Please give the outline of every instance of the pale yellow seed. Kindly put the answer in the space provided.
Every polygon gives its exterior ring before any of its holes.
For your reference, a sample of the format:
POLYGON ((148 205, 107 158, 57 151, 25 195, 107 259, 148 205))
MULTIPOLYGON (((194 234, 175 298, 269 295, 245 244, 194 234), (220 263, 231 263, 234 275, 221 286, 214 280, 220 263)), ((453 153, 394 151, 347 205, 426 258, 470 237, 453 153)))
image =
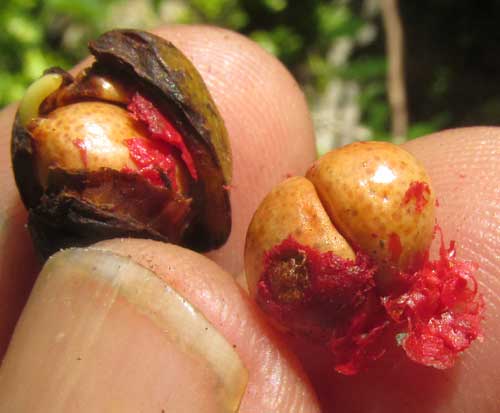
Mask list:
POLYGON ((324 155, 309 169, 306 176, 313 184, 335 227, 349 242, 371 256, 379 266, 395 265, 400 269, 406 270, 418 256, 424 254, 431 242, 434 224, 435 195, 428 175, 423 167, 412 155, 395 145, 383 142, 365 142, 352 144, 324 155), (414 198, 405 202, 406 193, 414 182, 425 183, 430 191, 424 195, 426 201, 421 211, 417 210, 414 198), (401 246, 400 254, 391 244, 391 239, 400 241, 401 246))
POLYGON ((248 230, 245 249, 245 267, 249 290, 251 294, 255 294, 257 285, 263 270, 263 261, 265 253, 290 236, 298 242, 323 252, 331 251, 344 259, 354 259, 355 255, 351 247, 333 225, 324 208, 313 185, 305 177, 293 177, 283 182, 267 195, 255 213, 248 230))

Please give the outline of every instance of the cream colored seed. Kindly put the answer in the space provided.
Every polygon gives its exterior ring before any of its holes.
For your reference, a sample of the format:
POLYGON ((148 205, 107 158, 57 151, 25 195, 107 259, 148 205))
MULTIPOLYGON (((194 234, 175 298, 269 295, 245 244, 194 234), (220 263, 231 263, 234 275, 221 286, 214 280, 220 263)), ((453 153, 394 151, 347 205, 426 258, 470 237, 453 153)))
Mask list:
POLYGON ((145 129, 131 118, 126 110, 116 105, 98 102, 82 102, 61 107, 53 111, 46 118, 39 118, 31 122, 28 127, 35 141, 37 159, 38 175, 41 183, 45 185, 49 167, 57 167, 67 170, 83 170, 94 171, 104 167, 119 170, 126 168, 133 170, 137 169, 135 165, 130 158, 128 149, 124 142, 127 139, 144 137, 148 136, 145 129))
POLYGON ((245 259, 248 285, 251 293, 255 295, 255 289, 263 270, 263 259, 265 252, 277 245, 290 236, 300 243, 317 249, 322 252, 331 251, 344 258, 349 259, 354 259, 354 252, 346 241, 333 226, 320 201, 313 185, 305 177, 293 177, 283 182, 267 195, 256 212, 249 227, 247 234, 245 253, 245 259))
POLYGON ((422 165, 412 155, 395 145, 384 142, 368 142, 353 144, 328 153, 314 164, 306 174, 307 178, 313 183, 334 225, 351 243, 370 255, 383 268, 394 265, 399 269, 406 270, 417 256, 425 252, 431 242, 434 225, 435 196, 430 184, 430 179, 422 165), (421 211, 417 210, 415 199, 405 200, 405 196, 411 185, 418 182, 426 184, 431 193, 422 193, 425 204, 421 211), (397 240, 401 245, 401 254, 398 253, 397 240))

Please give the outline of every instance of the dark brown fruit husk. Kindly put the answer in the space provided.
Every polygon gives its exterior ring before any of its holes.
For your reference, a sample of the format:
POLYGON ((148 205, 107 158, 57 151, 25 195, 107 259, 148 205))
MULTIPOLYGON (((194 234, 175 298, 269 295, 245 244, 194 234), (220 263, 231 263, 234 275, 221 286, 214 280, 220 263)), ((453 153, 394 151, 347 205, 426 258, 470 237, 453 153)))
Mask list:
POLYGON ((38 251, 45 258, 61 248, 72 246, 84 246, 103 239, 118 237, 145 237, 175 243, 200 251, 215 249, 224 244, 231 230, 231 216, 229 195, 227 189, 231 181, 232 165, 230 145, 223 121, 201 77, 189 60, 169 42, 157 36, 145 32, 130 30, 114 30, 104 34, 90 43, 89 48, 96 60, 94 64, 75 78, 58 68, 49 69, 46 73, 57 73, 63 76, 63 84, 40 105, 39 116, 45 116, 58 107, 85 101, 103 101, 125 107, 134 91, 147 97, 162 114, 172 122, 184 138, 184 142, 195 163, 198 179, 192 179, 183 193, 176 193, 170 186, 160 187, 151 184, 138 173, 117 171, 105 168, 98 171, 75 170, 65 171, 57 167, 48 169, 49 183, 44 187, 38 180, 35 167, 36 156, 33 136, 17 114, 12 133, 12 158, 15 177, 22 199, 29 212, 29 228, 38 251), (118 90, 125 90, 122 101, 110 101, 91 82, 96 76, 112 80, 118 90))

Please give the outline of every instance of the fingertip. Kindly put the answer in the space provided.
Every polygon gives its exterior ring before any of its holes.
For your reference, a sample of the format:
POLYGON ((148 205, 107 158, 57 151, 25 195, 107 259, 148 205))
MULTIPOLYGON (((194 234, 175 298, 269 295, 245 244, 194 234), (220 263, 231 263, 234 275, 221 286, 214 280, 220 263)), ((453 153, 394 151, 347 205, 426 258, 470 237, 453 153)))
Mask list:
POLYGON ((237 412, 246 387, 248 376, 246 368, 232 346, 220 333, 190 302, 149 270, 129 258, 98 249, 87 248, 60 251, 48 260, 37 281, 17 327, 8 351, 0 370, 0 410, 21 412, 36 411, 64 412, 71 411, 179 411, 237 412))
POLYGON ((17 319, 28 296, 35 278, 35 272, 40 268, 34 253, 28 231, 25 227, 27 214, 19 198, 12 171, 10 155, 10 132, 17 107, 17 103, 13 103, 0 111, 0 185, 2 189, 2 194, 0 198, 0 328, 0 360, 2 359, 8 344, 17 319))
POLYGON ((96 244, 95 248, 113 252, 127 257, 149 269, 193 304, 220 332, 239 354, 249 373, 248 386, 240 408, 241 412, 263 411, 304 413, 319 411, 318 403, 308 380, 296 359, 284 345, 282 341, 263 319, 261 314, 231 276, 212 261, 201 255, 177 246, 148 240, 129 239, 107 240, 96 244))

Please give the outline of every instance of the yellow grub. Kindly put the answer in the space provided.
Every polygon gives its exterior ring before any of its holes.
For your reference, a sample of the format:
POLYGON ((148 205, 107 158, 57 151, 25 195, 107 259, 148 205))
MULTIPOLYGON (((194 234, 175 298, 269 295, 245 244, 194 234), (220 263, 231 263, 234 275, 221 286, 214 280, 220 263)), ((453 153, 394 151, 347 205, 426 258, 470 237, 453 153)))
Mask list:
POLYGON ((29 86, 19 106, 19 118, 22 125, 26 126, 30 120, 38 117, 39 108, 44 99, 57 90, 61 86, 63 79, 60 74, 51 73, 43 76, 29 86))

